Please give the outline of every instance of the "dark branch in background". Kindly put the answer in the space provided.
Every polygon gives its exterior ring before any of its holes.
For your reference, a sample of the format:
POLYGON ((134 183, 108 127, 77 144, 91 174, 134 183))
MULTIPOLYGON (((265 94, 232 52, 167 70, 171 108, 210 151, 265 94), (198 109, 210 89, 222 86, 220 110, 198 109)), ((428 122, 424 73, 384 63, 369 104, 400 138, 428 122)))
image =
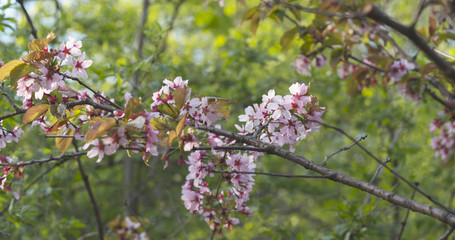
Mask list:
POLYGON ((390 27, 406 37, 415 44, 418 48, 424 52, 429 59, 433 61, 449 80, 453 83, 455 83, 455 69, 451 65, 451 64, 439 56, 427 43, 422 37, 420 37, 412 26, 406 26, 396 21, 391 18, 377 7, 372 4, 367 4, 363 10, 363 12, 367 17, 384 24, 390 27))
MULTIPOLYGON (((429 200, 446 211, 452 214, 455 214, 455 212, 451 209, 447 207, 419 188, 399 174, 394 170, 388 166, 377 157, 368 150, 362 144, 358 143, 357 145, 369 156, 388 170, 394 175, 411 187, 424 196, 429 200)), ((308 120, 308 121, 315 122, 327 128, 330 128, 335 130, 339 132, 354 142, 357 140, 355 139, 340 128, 333 126, 327 124, 322 122, 312 120, 308 120)))
POLYGON ((391 159, 389 158, 388 158, 382 163, 384 164, 380 164, 376 170, 372 178, 369 183, 372 184, 373 184, 377 177, 381 172, 381 171, 385 164, 389 163, 390 161, 391 163, 391 159))
MULTIPOLYGON (((408 209, 406 213, 405 218, 401 224, 402 225, 400 231, 398 235, 397 240, 400 240, 405 228, 409 216, 410 210, 408 209)), ((416 193, 415 188, 413 191, 410 199, 413 200, 413 199, 415 195, 415 191, 416 193)), ((417 186, 420 184, 416 182, 415 185, 417 186)))
MULTIPOLYGON (((91 202, 97 222, 99 239, 101 240, 105 238, 104 237, 103 225, 101 221, 100 215, 96 201, 92 191, 88 177, 85 172, 79 155, 76 158, 80 174, 81 174, 83 180, 88 194, 90 198, 91 202)), ((80 151, 78 150, 77 141, 73 140, 72 142, 76 152, 80 151)))
POLYGON ((19 167, 36 164, 41 164, 50 162, 55 161, 61 160, 67 158, 72 158, 85 155, 88 153, 86 152, 77 152, 75 153, 63 154, 57 157, 51 156, 49 158, 45 159, 28 161, 24 162, 22 161, 15 163, 0 163, 0 166, 6 166, 19 167))
POLYGON ((81 85, 83 86, 90 91, 96 96, 99 97, 105 101, 109 104, 119 109, 123 109, 123 108, 110 100, 96 91, 94 90, 86 84, 83 81, 76 77, 70 76, 66 74, 59 72, 55 72, 58 74, 66 78, 71 79, 76 81, 81 85))
POLYGON ((318 178, 328 179, 328 176, 314 175, 298 175, 284 174, 272 173, 264 172, 260 172, 254 171, 256 172, 242 171, 235 171, 237 170, 229 171, 224 171, 212 169, 207 169, 207 171, 215 173, 232 174, 242 174, 259 175, 263 175, 276 177, 293 178, 313 178, 311 179, 318 178))
POLYGON ((327 160, 338 153, 342 151, 345 151, 350 149, 355 145, 359 143, 361 141, 365 139, 366 139, 367 135, 365 135, 361 137, 349 146, 347 147, 343 147, 339 149, 331 154, 325 157, 324 161, 319 165, 321 166, 325 166, 327 164, 327 160))
POLYGON ((25 8, 24 4, 24 0, 18 0, 16 1, 20 4, 22 11, 23 11, 29 25, 30 25, 31 29, 31 33, 35 39, 39 38, 37 36, 37 32, 29 15, 26 9, 25 8))
POLYGON ((2 91, 2 95, 4 95, 13 106, 17 113, 18 112, 19 112, 23 110, 24 109, 19 108, 12 98, 7 94, 4 88, 4 83, 2 83, 2 85, 0 87, 2 91))
MULTIPOLYGON (((350 177, 333 170, 320 166, 314 162, 303 157, 294 154, 279 147, 262 142, 247 136, 246 136, 216 128, 201 125, 196 128, 216 134, 231 138, 243 143, 258 147, 265 147, 270 149, 267 153, 278 156, 282 158, 293 162, 305 168, 313 171, 325 176, 331 180, 367 192, 385 200, 395 205, 403 207, 435 218, 451 226, 455 226, 455 215, 449 211, 426 205, 400 196, 391 192, 385 190, 373 185, 350 177)), ((411 183, 417 191, 420 190, 411 183)), ((447 207, 439 203, 441 205, 446 209, 447 207)))
MULTIPOLYGON (((138 60, 142 62, 143 56, 143 45, 145 37, 144 30, 145 24, 147 21, 148 13, 148 9, 150 4, 149 0, 143 0, 142 13, 141 19, 139 25, 136 35, 138 60)), ((140 69, 137 69, 135 72, 131 81, 132 87, 132 95, 137 95, 138 89, 138 87, 140 83, 139 79, 140 69)))

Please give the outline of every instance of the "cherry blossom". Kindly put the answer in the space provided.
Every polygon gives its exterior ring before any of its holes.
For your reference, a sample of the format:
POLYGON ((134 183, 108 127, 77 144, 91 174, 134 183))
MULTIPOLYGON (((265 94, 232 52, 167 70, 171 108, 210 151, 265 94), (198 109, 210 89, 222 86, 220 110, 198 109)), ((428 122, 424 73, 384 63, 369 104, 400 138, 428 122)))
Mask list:
POLYGON ((113 139, 109 138, 103 138, 100 142, 99 139, 95 139, 90 142, 86 143, 83 147, 85 151, 90 145, 94 145, 93 146, 87 153, 87 157, 92 158, 98 156, 98 158, 97 162, 100 163, 103 158, 105 154, 110 155, 114 154, 116 150, 115 145, 111 144, 113 139))
POLYGON ((88 77, 87 73, 84 69, 89 67, 92 65, 93 61, 91 60, 85 60, 85 52, 84 52, 76 58, 68 58, 68 65, 72 65, 73 66, 72 75, 75 76, 79 76, 85 79, 86 78, 88 77))
POLYGON ((296 71, 300 74, 306 75, 307 76, 311 76, 310 70, 311 68, 311 60, 307 57, 303 55, 298 55, 297 59, 294 61, 292 65, 296 68, 296 71))
POLYGON ((390 66, 389 74, 390 80, 393 82, 400 81, 403 75, 404 76, 407 72, 408 70, 412 70, 415 68, 414 64, 410 63, 405 59, 401 59, 396 61, 390 66))

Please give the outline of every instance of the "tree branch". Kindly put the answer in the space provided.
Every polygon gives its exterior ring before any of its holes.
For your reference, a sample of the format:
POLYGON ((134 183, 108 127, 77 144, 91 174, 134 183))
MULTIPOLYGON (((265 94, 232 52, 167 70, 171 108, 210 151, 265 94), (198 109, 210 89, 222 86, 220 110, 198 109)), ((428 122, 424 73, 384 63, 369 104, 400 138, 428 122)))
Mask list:
POLYGON ((104 105, 97 103, 90 99, 86 98, 85 99, 72 101, 68 102, 65 104, 67 108, 71 108, 75 106, 82 105, 90 105, 97 109, 106 110, 104 111, 112 112, 116 110, 112 108, 105 105, 104 105))
POLYGON ((447 211, 431 206, 425 205, 390 192, 373 185, 350 177, 330 169, 320 166, 314 162, 278 147, 257 140, 247 136, 212 127, 200 125, 198 129, 214 133, 223 136, 231 138, 243 143, 258 147, 262 147, 269 148, 268 153, 293 162, 307 169, 311 170, 329 178, 331 180, 370 193, 391 203, 435 218, 451 226, 455 226, 455 215, 447 211))
POLYGON ((123 108, 110 100, 96 91, 94 90, 86 84, 83 81, 76 77, 70 76, 66 74, 59 72, 54 72, 64 77, 75 81, 79 83, 79 84, 83 86, 90 91, 96 96, 99 97, 105 101, 109 104, 119 109, 123 109, 123 108))
POLYGON ((348 150, 361 141, 365 139, 366 139, 367 135, 365 135, 361 137, 349 146, 347 147, 343 147, 334 152, 328 156, 326 156, 324 160, 320 165, 321 166, 325 166, 327 164, 327 160, 338 153, 342 151, 344 151, 348 150))
POLYGON ((423 51, 430 60, 433 61, 449 80, 453 83, 455 83, 455 69, 451 65, 451 64, 439 56, 427 43, 423 38, 418 35, 414 28, 406 26, 396 21, 391 18, 377 7, 372 4, 367 4, 363 10, 363 12, 367 17, 384 24, 390 27, 406 37, 416 45, 419 49, 423 51))
MULTIPOLYGON (((410 210, 408 209, 406 213, 405 218, 403 222, 400 224, 402 225, 400 231, 398 235, 397 240, 400 240, 403 233, 409 216, 410 210)), ((415 191, 416 193, 415 188, 413 191, 410 199, 413 200, 414 196, 415 196, 415 191)), ((416 186, 418 186, 418 183, 415 183, 416 186)))
POLYGON ((260 172, 254 171, 256 172, 242 171, 235 171, 237 170, 229 171, 224 171, 212 169, 206 169, 210 172, 216 173, 231 174, 242 174, 259 175, 263 175, 276 177, 295 178, 317 178, 321 179, 322 178, 327 179, 328 177, 329 176, 313 175, 298 175, 284 174, 272 173, 264 172, 260 172))
POLYGON ((32 21, 26 9, 25 8, 24 4, 24 0, 18 0, 16 1, 20 4, 22 11, 23 11, 29 25, 30 25, 31 29, 31 33, 36 40, 37 38, 37 30, 36 30, 32 21))
POLYGON ((72 158, 85 155, 88 153, 86 152, 77 152, 75 153, 63 154, 57 157, 51 156, 49 158, 45 159, 28 161, 24 162, 22 161, 15 163, 0 163, 0 166, 6 166, 19 167, 36 164, 41 164, 50 162, 55 161, 61 160, 67 158, 72 158))

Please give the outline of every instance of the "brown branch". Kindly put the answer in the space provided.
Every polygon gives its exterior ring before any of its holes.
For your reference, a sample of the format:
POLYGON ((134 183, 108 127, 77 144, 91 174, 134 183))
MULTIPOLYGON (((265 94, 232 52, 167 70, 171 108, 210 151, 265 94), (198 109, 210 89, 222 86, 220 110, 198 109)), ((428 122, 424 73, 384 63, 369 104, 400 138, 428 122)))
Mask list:
POLYGON ((455 226, 455 215, 445 210, 423 204, 400 196, 363 181, 357 180, 333 170, 320 166, 314 162, 303 157, 295 154, 273 145, 265 143, 247 136, 212 127, 200 125, 198 129, 214 133, 215 134, 228 137, 252 146, 269 148, 268 153, 274 155, 278 156, 286 160, 291 161, 307 169, 311 170, 329 178, 331 180, 367 192, 398 206, 433 217, 451 226, 455 226))
POLYGON ((119 109, 123 109, 123 108, 110 100, 93 89, 83 82, 83 81, 76 77, 70 76, 64 73, 58 72, 54 72, 66 78, 73 80, 77 82, 93 93, 95 96, 99 97, 105 101, 109 104, 119 109))
POLYGON ((21 161, 16 163, 0 163, 0 166, 4 166, 19 167, 36 164, 40 165, 41 164, 56 161, 61 160, 67 158, 72 158, 85 155, 88 153, 86 152, 77 152, 75 153, 63 154, 57 157, 51 156, 49 158, 45 159, 28 161, 25 162, 21 161))
POLYGON ((36 30, 32 21, 26 9, 25 8, 24 4, 24 0, 18 0, 16 1, 20 4, 22 11, 23 11, 29 25, 30 25, 31 29, 31 33, 36 40, 37 38, 37 30, 36 30))
POLYGON ((396 21, 380 10, 379 8, 372 4, 367 4, 363 10, 363 12, 367 17, 372 19, 377 22, 382 23, 390 27, 405 36, 417 46, 420 50, 424 52, 429 59, 435 63, 438 67, 451 82, 455 84, 455 69, 451 65, 451 64, 439 56, 427 43, 422 37, 418 35, 414 28, 411 26, 406 26, 396 21))
POLYGON ((349 146, 347 147, 343 147, 339 149, 331 154, 325 157, 324 161, 319 165, 322 166, 326 166, 327 162, 328 159, 342 151, 345 151, 350 149, 355 145, 359 143, 361 141, 365 139, 366 139, 367 135, 365 135, 361 137, 349 146))
POLYGON ((67 108, 71 108, 75 106, 82 105, 90 105, 97 109, 106 110, 104 111, 112 112, 116 110, 112 108, 105 105, 104 105, 97 103, 90 99, 86 98, 85 99, 72 101, 68 102, 65 104, 67 108))
MULTIPOLYGON (((400 224, 402 225, 400 231, 398 235, 397 240, 400 240, 403 233, 409 216, 410 210, 408 209, 406 213, 405 218, 403 222, 400 224)), ((416 193, 415 188, 413 191, 410 199, 413 200, 414 196, 415 196, 415 191, 416 193)), ((418 183, 415 183, 416 186, 418 186, 418 183)))
MULTIPOLYGON (((83 168, 83 166, 79 156, 76 158, 80 174, 81 174, 85 186, 88 194, 90 198, 96 219, 98 228, 98 233, 99 239, 104 239, 104 234, 102 221, 101 220, 99 211, 96 200, 92 191, 88 177, 85 172, 83 168)), ((77 141, 73 140, 72 142, 76 152, 80 151, 78 150, 77 141)))
POLYGON ((229 171, 225 171, 210 169, 206 169, 210 172, 216 173, 231 174, 242 174, 259 175, 263 175, 276 177, 295 178, 303 178, 322 179, 320 178, 327 179, 328 177, 329 176, 315 175, 298 175, 284 174, 272 173, 264 172, 260 172, 254 171, 256 172, 242 171, 235 171, 237 170, 229 171))
POLYGON ((454 232, 455 228, 455 227, 452 226, 444 235, 437 239, 440 240, 447 240, 452 233, 454 232))

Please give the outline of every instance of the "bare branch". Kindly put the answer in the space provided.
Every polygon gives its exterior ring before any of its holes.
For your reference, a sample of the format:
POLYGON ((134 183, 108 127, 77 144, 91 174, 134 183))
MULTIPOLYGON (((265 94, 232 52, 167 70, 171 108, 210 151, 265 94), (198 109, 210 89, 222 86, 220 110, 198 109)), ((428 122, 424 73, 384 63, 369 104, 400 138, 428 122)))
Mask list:
POLYGON ((106 110, 104 111, 112 112, 116 110, 112 108, 105 105, 104 105, 97 103, 90 99, 86 98, 85 99, 72 101, 68 102, 65 104, 67 108, 71 108, 75 106, 82 105, 90 105, 97 109, 106 110))
POLYGON ((225 171, 210 169, 206 169, 210 172, 216 173, 233 174, 244 174, 259 175, 263 175, 276 177, 295 178, 311 178, 322 179, 320 178, 327 179, 328 177, 329 176, 315 175, 298 175, 284 174, 272 173, 264 172, 260 172, 254 171, 256 172, 242 171, 235 171, 237 170, 229 171, 225 171))
POLYGON ((455 227, 452 226, 444 235, 437 239, 440 240, 447 240, 452 233, 454 232, 455 228, 455 227))
POLYGON ((321 166, 325 166, 327 164, 327 160, 338 153, 342 151, 344 151, 348 150, 361 141, 365 139, 366 139, 367 135, 365 135, 361 137, 349 146, 347 147, 343 147, 334 152, 328 156, 326 156, 324 160, 320 165, 321 166))
POLYGON ((20 4, 22 11, 23 11, 29 25, 30 25, 31 29, 31 33, 36 40, 37 38, 37 32, 31 19, 26 9, 25 8, 24 4, 24 0, 18 0, 16 1, 20 4))
POLYGON ((369 183, 371 184, 375 183, 374 182, 381 172, 381 171, 384 166, 385 165, 390 162, 392 161, 390 160, 392 159, 388 158, 382 163, 384 164, 380 164, 377 168, 372 178, 369 183))
MULTIPOLYGON (((397 239, 400 240, 407 222, 409 216, 410 210, 408 209, 406 213, 405 218, 403 222, 400 224, 402 225, 399 233, 397 239)), ((410 199, 413 200, 414 196, 415 196, 415 191, 416 193, 415 188, 413 191, 410 199)), ((420 185, 418 184, 420 183, 415 183, 416 186, 420 185)))
MULTIPOLYGON (((424 196, 429 200, 446 211, 452 213, 450 214, 455 214, 455 211, 454 211, 441 203, 425 192, 416 186, 408 180, 399 174, 394 170, 388 166, 386 165, 377 157, 359 143, 358 144, 358 145, 363 151, 377 162, 387 169, 390 172, 411 187, 424 196)), ((351 141, 355 142, 356 140, 340 128, 333 126, 327 124, 319 121, 312 120, 308 120, 308 121, 315 122, 325 127, 333 129, 339 132, 343 135, 350 139, 351 141)))
POLYGON ((45 159, 28 161, 24 162, 22 161, 15 163, 0 163, 0 166, 6 166, 19 167, 36 164, 41 164, 50 162, 55 161, 61 160, 67 158, 72 158, 85 155, 88 153, 86 152, 77 152, 75 153, 63 154, 57 157, 51 156, 49 158, 45 159))
POLYGON ((423 51, 429 59, 433 61, 449 80, 453 83, 455 83, 455 69, 451 65, 451 64, 439 56, 427 43, 422 37, 418 35, 414 28, 406 26, 396 21, 380 10, 379 8, 372 4, 367 4, 363 10, 365 16, 374 20, 380 23, 382 23, 390 27, 406 37, 416 45, 419 49, 423 51))
POLYGON ((311 170, 329 178, 331 180, 367 192, 385 200, 395 205, 403 207, 435 218, 451 226, 455 226, 455 215, 449 211, 426 205, 400 196, 391 192, 385 190, 373 185, 350 177, 333 170, 320 166, 314 162, 303 157, 295 154, 273 145, 265 143, 253 138, 224 130, 212 127, 200 125, 197 128, 201 130, 208 131, 223 136, 231 138, 243 143, 258 147, 263 147, 270 148, 269 153, 293 162, 307 169, 311 170))
POLYGON ((105 101, 109 104, 119 109, 123 109, 123 108, 110 100, 96 91, 94 90, 77 77, 70 76, 64 73, 58 72, 54 72, 66 78, 73 80, 77 82, 93 93, 95 96, 99 97, 105 101))

